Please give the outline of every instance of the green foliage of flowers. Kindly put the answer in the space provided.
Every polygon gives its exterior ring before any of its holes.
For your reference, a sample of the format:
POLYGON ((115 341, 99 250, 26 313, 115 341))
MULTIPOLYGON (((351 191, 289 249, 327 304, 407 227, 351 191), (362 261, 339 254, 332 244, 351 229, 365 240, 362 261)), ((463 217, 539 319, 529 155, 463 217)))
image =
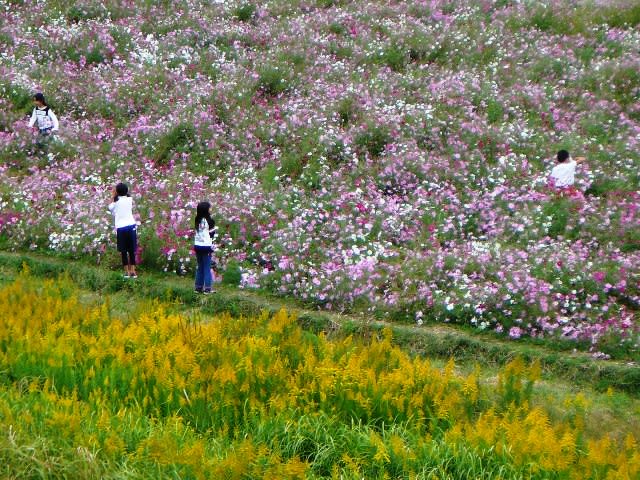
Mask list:
POLYGON ((153 156, 155 162, 162 165, 168 163, 174 153, 188 152, 193 149, 197 140, 197 135, 195 129, 191 123, 183 123, 172 128, 159 139, 157 144, 154 149, 153 156))
POLYGON ((225 267, 222 273, 222 281, 224 284, 236 286, 240 284, 241 278, 241 272, 239 263, 235 261, 230 261, 225 267))
POLYGON ((344 35, 347 31, 347 29, 342 23, 338 22, 332 22, 328 27, 328 31, 337 35, 344 35))
POLYGON ((606 178, 608 179, 601 179, 596 181, 584 192, 588 195, 592 195, 600 197, 609 195, 610 194, 626 190, 627 186, 626 182, 620 179, 606 178))
POLYGON ((251 20, 255 14, 256 8, 255 4, 250 3, 246 3, 239 6, 234 10, 234 14, 237 19, 243 22, 247 22, 251 20))
POLYGON ((371 157, 376 158, 380 156, 384 151, 386 146, 391 140, 391 136, 387 127, 373 124, 369 124, 366 128, 357 135, 354 141, 355 145, 362 151, 366 151, 371 157))
POLYGON ((502 120, 504 114, 504 110, 501 104, 497 101, 492 99, 488 102, 487 109, 487 116, 489 123, 496 123, 502 120))
POLYGON ((407 62, 407 56, 405 51, 400 46, 396 45, 390 45, 383 50, 380 55, 378 61, 383 64, 387 66, 393 70, 397 72, 403 71, 407 62))
POLYGON ((32 99, 33 93, 19 85, 15 85, 5 81, 0 86, 2 93, 10 102, 13 108, 14 109, 26 113, 32 106, 32 99))
POLYGON ((259 69, 259 77, 256 84, 256 90, 264 93, 269 96, 277 96, 286 92, 291 86, 292 79, 289 67, 285 64, 278 65, 265 65, 259 69))
POLYGON ((630 2, 629 6, 622 6, 622 8, 614 6, 600 10, 597 12, 595 21, 605 23, 614 28, 634 27, 640 24, 640 5, 634 4, 636 2, 630 2))
POLYGON ((549 236, 554 237, 562 236, 566 230, 568 222, 570 203, 565 199, 559 199, 544 206, 543 212, 550 220, 550 224, 548 231, 549 236))

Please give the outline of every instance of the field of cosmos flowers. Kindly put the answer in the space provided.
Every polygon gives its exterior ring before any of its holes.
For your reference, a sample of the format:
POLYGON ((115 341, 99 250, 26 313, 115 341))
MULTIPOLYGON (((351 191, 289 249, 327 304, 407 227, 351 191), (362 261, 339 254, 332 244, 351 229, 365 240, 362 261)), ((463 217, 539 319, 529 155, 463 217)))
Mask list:
POLYGON ((244 288, 256 288, 295 297, 325 310, 365 312, 402 322, 453 322, 508 336, 566 341, 599 357, 638 358, 640 338, 640 8, 636 1, 576 1, 442 0, 420 1, 270 0, 266 2, 126 0, 64 2, 7 0, 0 2, 0 247, 90 258, 117 266, 112 221, 106 209, 115 182, 129 183, 139 219, 140 255, 144 267, 191 275, 195 261, 190 251, 194 207, 200 200, 211 200, 219 231, 217 258, 223 270, 244 288), (34 149, 34 133, 26 126, 33 92, 43 91, 62 126, 46 157, 34 149), (578 170, 576 189, 560 194, 548 186, 547 175, 559 148, 588 159, 578 170))

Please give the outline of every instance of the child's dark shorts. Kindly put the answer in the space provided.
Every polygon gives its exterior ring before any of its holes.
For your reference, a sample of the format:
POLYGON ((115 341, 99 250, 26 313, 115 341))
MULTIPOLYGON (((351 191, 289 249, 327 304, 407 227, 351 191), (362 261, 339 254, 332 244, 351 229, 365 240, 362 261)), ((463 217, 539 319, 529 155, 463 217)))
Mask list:
POLYGON ((117 250, 120 252, 135 252, 137 248, 137 238, 136 225, 129 225, 131 226, 122 227, 117 229, 117 250))

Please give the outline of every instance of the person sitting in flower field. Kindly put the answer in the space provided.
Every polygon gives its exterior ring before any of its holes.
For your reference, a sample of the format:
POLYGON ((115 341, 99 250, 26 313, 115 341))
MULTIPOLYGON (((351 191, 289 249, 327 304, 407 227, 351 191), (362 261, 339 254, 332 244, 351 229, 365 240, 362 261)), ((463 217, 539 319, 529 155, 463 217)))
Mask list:
POLYGON ((553 168, 550 174, 550 183, 556 188, 560 189, 571 188, 575 182, 575 173, 577 165, 585 161, 585 157, 577 157, 573 160, 567 150, 560 150, 557 154, 557 163, 553 168))
POLYGON ((195 292, 207 294, 212 293, 212 263, 213 243, 212 238, 215 234, 215 223, 211 216, 210 211, 211 206, 209 202, 203 201, 197 204, 195 220, 195 230, 194 247, 197 263, 195 282, 195 292))
POLYGON ((135 253, 137 248, 137 234, 136 230, 137 224, 132 214, 133 202, 128 192, 128 186, 123 183, 118 183, 113 193, 113 202, 109 204, 108 208, 114 217, 117 236, 117 249, 121 253, 125 279, 132 278, 137 278, 135 253))
POLYGON ((37 144, 40 150, 46 150, 49 138, 51 134, 59 130, 59 123, 55 114, 48 105, 43 94, 41 93, 37 93, 33 96, 34 108, 29 123, 29 127, 33 127, 36 126, 39 132, 37 144))

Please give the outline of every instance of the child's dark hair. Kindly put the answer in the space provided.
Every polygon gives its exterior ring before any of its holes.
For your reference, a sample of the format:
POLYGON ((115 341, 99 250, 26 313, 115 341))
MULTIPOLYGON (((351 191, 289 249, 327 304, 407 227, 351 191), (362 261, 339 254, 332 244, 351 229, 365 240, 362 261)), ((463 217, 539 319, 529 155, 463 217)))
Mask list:
POLYGON ((203 201, 197 204, 196 210, 195 225, 195 229, 198 230, 200 223, 204 217, 206 220, 210 230, 215 227, 215 223, 210 214, 210 207, 211 207, 210 203, 206 201, 203 201))
POLYGON ((115 188, 116 192, 116 194, 114 197, 114 201, 118 201, 119 197, 123 196, 129 196, 128 191, 128 186, 122 182, 117 184, 115 188))
POLYGON ((40 102, 46 106, 47 106, 47 104, 44 96, 43 93, 39 92, 35 94, 34 93, 33 100, 40 102))
POLYGON ((563 150, 558 151, 557 156, 557 161, 558 163, 563 162, 569 158, 569 153, 568 151, 563 149, 563 150))

